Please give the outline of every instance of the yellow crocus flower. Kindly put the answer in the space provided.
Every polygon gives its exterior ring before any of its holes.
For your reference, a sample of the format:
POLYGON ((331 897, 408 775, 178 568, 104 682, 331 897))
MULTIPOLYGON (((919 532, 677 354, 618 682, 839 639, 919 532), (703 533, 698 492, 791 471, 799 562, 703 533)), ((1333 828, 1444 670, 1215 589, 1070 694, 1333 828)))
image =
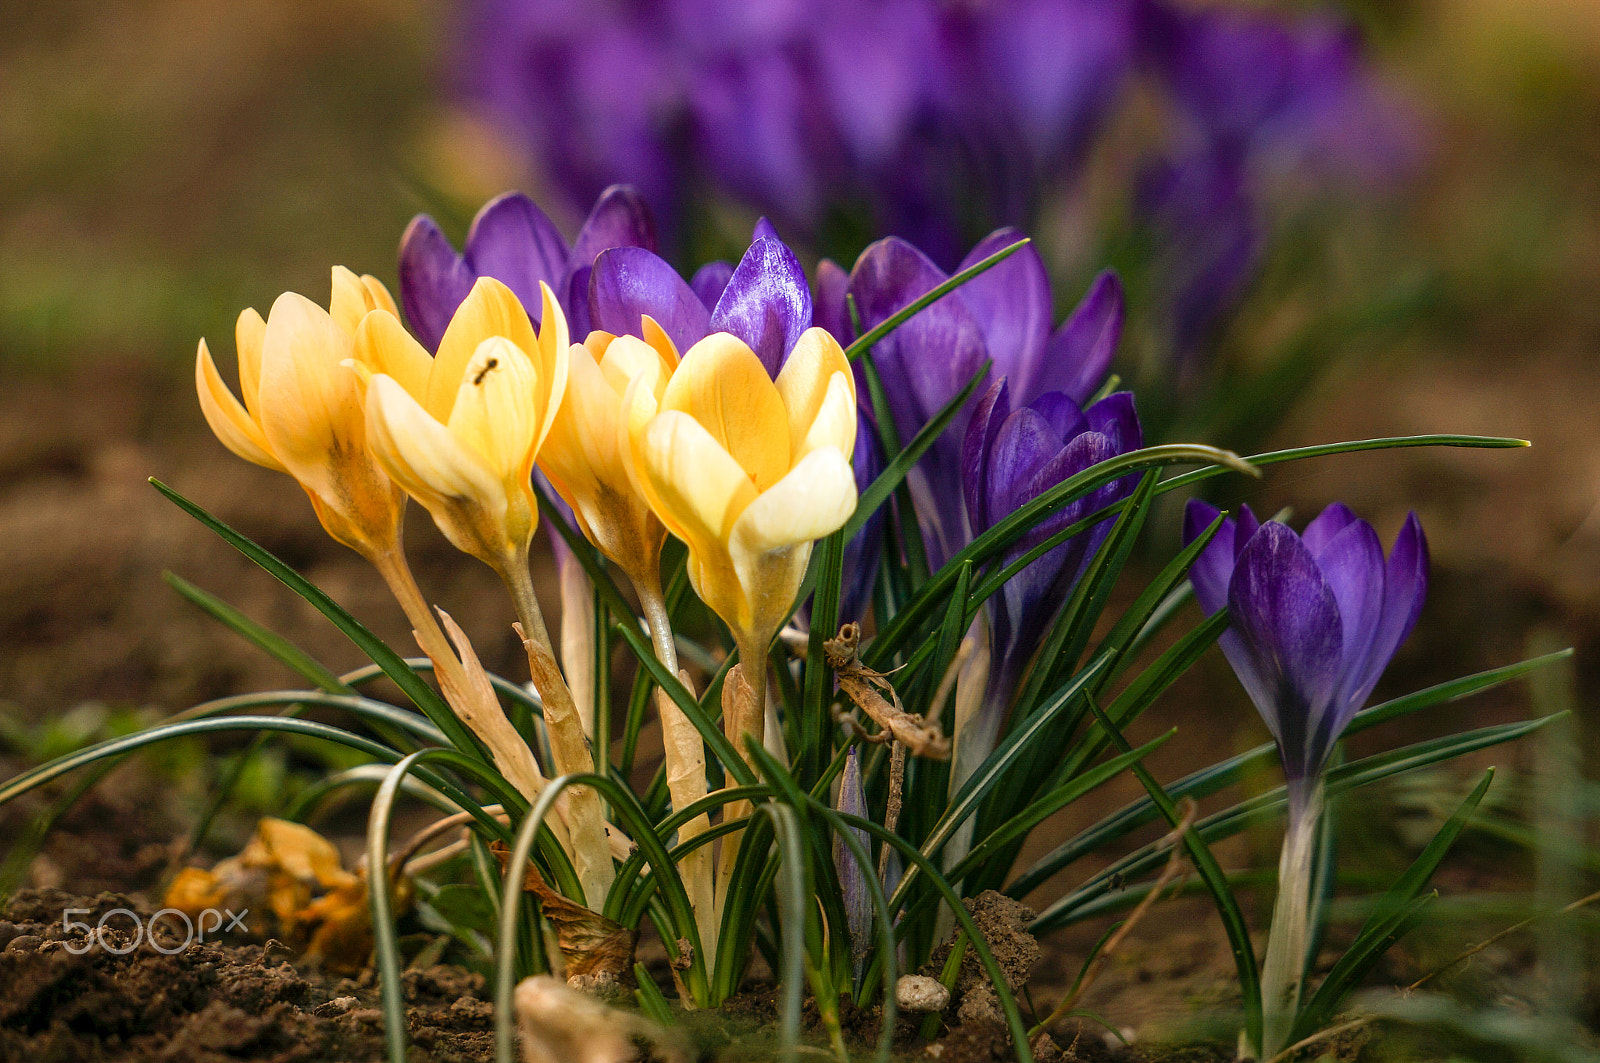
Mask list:
POLYGON ((354 332, 363 316, 374 309, 394 312, 395 304, 379 280, 334 267, 329 311, 294 292, 276 299, 265 322, 253 308, 239 314, 236 332, 242 405, 223 381, 204 340, 199 341, 195 379, 203 415, 222 443, 245 460, 292 475, 306 491, 322 524, 332 537, 370 559, 391 555, 397 548, 405 496, 382 471, 369 450, 357 379, 341 364, 351 357, 354 332))
POLYGON ((631 385, 625 399, 631 475, 659 517, 689 548, 688 574, 696 593, 729 625, 746 661, 761 654, 791 609, 803 578, 813 541, 840 528, 854 510, 857 494, 850 460, 856 433, 856 388, 842 348, 828 332, 816 327, 802 335, 775 382, 745 342, 721 332, 696 343, 684 356, 657 404, 641 381, 631 385))
POLYGON ((566 321, 549 288, 542 284, 544 329, 537 333, 516 296, 502 282, 482 277, 457 311, 434 358, 404 330, 392 312, 370 312, 355 331, 355 363, 367 381, 366 417, 372 448, 384 470, 432 513, 437 525, 453 544, 503 573, 522 562, 537 526, 537 508, 530 477, 534 460, 551 427, 567 383, 568 337, 566 321))
POLYGON ((609 559, 618 565, 636 586, 655 585, 659 580, 660 551, 667 530, 629 477, 624 456, 629 446, 622 411, 623 397, 635 379, 649 402, 659 403, 679 359, 671 341, 648 316, 644 320, 649 343, 632 336, 617 337, 598 331, 570 349, 568 386, 550 434, 540 452, 539 464, 557 491, 571 508, 582 533, 609 559))

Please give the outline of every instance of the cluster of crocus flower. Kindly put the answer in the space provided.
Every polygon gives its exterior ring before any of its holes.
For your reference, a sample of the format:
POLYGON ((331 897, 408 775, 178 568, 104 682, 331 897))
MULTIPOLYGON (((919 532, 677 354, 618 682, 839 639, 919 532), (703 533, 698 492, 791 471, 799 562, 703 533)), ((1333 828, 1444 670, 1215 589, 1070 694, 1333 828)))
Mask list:
MULTIPOLYGON (((592 771, 593 757, 532 588, 527 554, 539 521, 533 475, 537 461, 591 543, 635 582, 662 662, 678 672, 661 590, 660 551, 669 529, 688 545, 690 583, 732 631, 746 674, 725 723, 735 744, 763 735, 766 648, 794 605, 813 541, 839 528, 855 508, 856 384, 838 341, 810 324, 810 297, 797 261, 774 237, 758 236, 744 262, 723 274, 711 308, 648 249, 650 227, 631 192, 616 190, 604 197, 572 250, 525 197, 503 197, 485 208, 459 256, 425 218, 412 224, 402 248, 402 300, 422 339, 401 326, 394 301, 378 281, 335 268, 331 311, 293 293, 280 298, 266 321, 247 309, 237 327, 243 404, 228 390, 202 340, 196 370, 202 409, 220 439, 243 458, 291 474, 305 487, 327 531, 377 565, 403 607, 453 709, 481 738, 504 773, 532 798, 545 782, 529 750, 505 718, 464 634, 443 614, 436 621, 406 566, 399 536, 406 496, 424 504, 450 542, 494 568, 511 593, 559 774, 592 771), (575 344, 553 282, 567 292, 571 316, 597 325, 575 344), (537 295, 535 321, 512 282, 537 295)), ((589 907, 600 909, 615 871, 598 796, 575 786, 562 803, 558 835, 569 847, 589 907)), ((672 795, 679 808, 706 794, 701 737, 666 697, 661 699, 672 795)), ((703 930, 716 927, 707 848, 685 871, 703 930)))
POLYGON ((969 5, 922 0, 829 0, 819 5, 691 0, 566 4, 543 0, 474 0, 466 9, 457 62, 457 85, 526 144, 574 211, 614 180, 634 182, 658 210, 682 212, 713 188, 838 253, 828 242, 841 214, 866 213, 865 230, 902 236, 948 269, 974 237, 1002 224, 1036 229, 1047 204, 1070 184, 1134 87, 1163 99, 1166 124, 1139 167, 1135 215, 1159 232, 1167 317, 1179 355, 1194 346, 1242 289, 1263 249, 1264 203, 1289 167, 1324 183, 1347 174, 1384 174, 1407 153, 1413 125, 1377 87, 1351 30, 1324 17, 1294 19, 1256 7, 1211 5, 1202 9, 1170 0, 1014 0, 969 5))
MULTIPOLYGON (((1280 862, 1279 888, 1262 976, 1264 1032, 1258 1054, 1272 1057, 1286 1045, 1308 957, 1308 910, 1315 836, 1323 805, 1323 776, 1333 747, 1416 622, 1426 593, 1428 560, 1427 544, 1415 514, 1408 516, 1387 559, 1374 528, 1337 502, 1311 521, 1300 535, 1278 521, 1259 522, 1247 505, 1223 523, 1190 571, 1197 601, 1208 613, 1227 607, 1231 623, 1220 639, 1223 651, 1278 745, 1287 783, 1289 822, 1280 862)), ((1219 511, 1200 500, 1190 500, 1185 516, 1185 541, 1191 541, 1218 519, 1219 511)))

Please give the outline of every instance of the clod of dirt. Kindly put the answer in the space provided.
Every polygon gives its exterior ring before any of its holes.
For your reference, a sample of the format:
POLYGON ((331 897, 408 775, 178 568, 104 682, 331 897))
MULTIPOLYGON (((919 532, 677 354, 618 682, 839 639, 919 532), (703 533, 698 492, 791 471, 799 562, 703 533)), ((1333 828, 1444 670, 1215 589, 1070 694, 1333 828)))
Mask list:
MULTIPOLYGON (((989 890, 963 902, 979 931, 1003 972, 1008 988, 1015 991, 1025 984, 1041 956, 1039 944, 1025 929, 1036 913, 1029 907, 996 891, 989 890)), ((976 987, 990 985, 990 979, 975 951, 969 947, 964 955, 955 989, 958 997, 976 987)), ((954 938, 937 948, 922 974, 936 973, 942 969, 955 942, 954 938)))
POLYGON ((902 1012, 917 1014, 942 1011, 950 1004, 951 992, 936 979, 923 975, 906 975, 899 978, 896 984, 896 1004, 902 1012))

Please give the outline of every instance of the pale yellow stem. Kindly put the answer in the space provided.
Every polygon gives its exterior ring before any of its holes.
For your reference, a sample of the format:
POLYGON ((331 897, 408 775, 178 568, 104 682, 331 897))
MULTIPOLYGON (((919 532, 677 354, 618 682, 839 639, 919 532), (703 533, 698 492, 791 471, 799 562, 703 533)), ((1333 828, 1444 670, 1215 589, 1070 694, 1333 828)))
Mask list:
MULTIPOLYGON (((682 810, 707 796, 704 741, 698 730, 667 693, 658 689, 656 699, 663 735, 666 778, 674 809, 682 810)), ((707 844, 689 853, 678 868, 696 919, 707 969, 714 966, 719 928, 713 881, 713 847, 707 844)), ((668 613, 658 579, 647 577, 633 579, 650 632, 658 661, 675 677, 680 673, 668 613)), ((705 832, 710 827, 709 815, 702 814, 678 828, 680 844, 705 832)))
MULTIPOLYGON (((531 677, 541 699, 545 725, 549 735, 554 769, 560 775, 593 772, 595 765, 573 697, 557 665, 556 656, 533 587, 525 556, 520 556, 502 565, 501 574, 511 593, 520 622, 517 628, 528 657, 531 677)), ((567 789, 570 800, 574 866, 589 908, 600 911, 616 874, 610 854, 603 808, 599 794, 590 786, 574 786, 567 789)))
MULTIPOLYGON (((754 767, 753 757, 745 747, 747 736, 759 745, 763 740, 765 726, 766 664, 766 643, 735 635, 740 663, 725 679, 723 725, 725 734, 748 764, 754 767), (732 684, 731 692, 726 684, 732 684)), ((742 836, 742 829, 723 837, 718 867, 716 892, 719 921, 726 900, 742 836)), ((746 800, 724 805, 724 822, 749 817, 753 806, 746 800)))
POLYGON ((557 556, 561 598, 561 662, 576 704, 585 735, 592 743, 595 732, 595 714, 598 710, 595 701, 597 686, 594 655, 594 602, 592 585, 581 563, 571 553, 557 556))

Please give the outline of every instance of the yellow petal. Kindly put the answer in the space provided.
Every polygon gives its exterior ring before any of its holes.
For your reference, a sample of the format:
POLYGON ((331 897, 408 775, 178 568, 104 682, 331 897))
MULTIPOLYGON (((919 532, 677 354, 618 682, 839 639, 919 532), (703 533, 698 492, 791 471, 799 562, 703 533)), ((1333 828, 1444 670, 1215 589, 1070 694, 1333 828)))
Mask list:
POLYGON ((409 394, 421 400, 426 394, 434 359, 404 328, 396 317, 385 311, 373 311, 366 314, 355 329, 353 348, 355 358, 373 373, 380 373, 393 377, 409 394))
MULTIPOLYGON (((848 388, 848 400, 852 405, 856 399, 854 383, 849 364, 839 343, 823 329, 811 328, 804 333, 789 356, 775 382, 788 414, 793 460, 797 461, 805 451, 804 443, 823 405, 834 376, 842 374, 848 388)), ((836 444, 848 455, 852 451, 854 432, 853 426, 847 439, 836 444)))
POLYGON ((635 337, 623 336, 614 339, 607 345, 599 362, 599 367, 609 387, 618 395, 623 394, 635 378, 645 377, 650 391, 659 402, 671 373, 671 368, 656 349, 635 337))
POLYGON ((217 437, 229 450, 246 460, 280 472, 287 471, 279 461, 271 455, 266 439, 260 428, 223 382, 205 343, 201 339, 198 350, 196 368, 196 386, 203 415, 217 437))
POLYGON ((525 479, 531 470, 533 449, 540 413, 527 399, 539 389, 539 370, 522 350, 504 338, 496 337, 484 340, 465 369, 448 424, 451 434, 477 452, 500 481, 525 479))
POLYGON ((674 373, 661 400, 662 409, 682 411, 692 417, 746 473, 759 492, 776 483, 791 468, 788 420, 783 401, 762 363, 744 342, 726 333, 717 333, 694 344, 674 373))
POLYGON ((236 321, 236 346, 240 378, 240 387, 245 407, 253 418, 259 418, 259 383, 261 367, 261 356, 266 326, 264 321, 254 309, 245 309, 236 321))
POLYGON ((749 504, 739 516, 729 538, 737 564, 742 551, 748 561, 766 552, 817 539, 838 530, 854 511, 857 499, 856 484, 849 460, 837 448, 825 447, 808 454, 774 487, 749 504))
POLYGON ((748 616, 747 638, 757 642, 768 641, 789 613, 803 580, 814 540, 839 529, 857 505, 855 482, 849 461, 835 448, 822 448, 804 457, 782 481, 748 506, 737 520, 729 541, 731 564, 746 597, 748 616))
POLYGON ((564 498, 572 505, 574 495, 589 493, 586 484, 610 475, 622 477, 622 484, 626 487, 626 473, 621 467, 617 426, 622 397, 596 363, 592 350, 579 343, 570 349, 567 387, 549 435, 539 450, 539 462, 564 498))
POLYGON ((331 468, 336 463, 362 460, 364 433, 356 376, 340 364, 351 354, 351 340, 321 307, 297 294, 287 292, 276 300, 268 317, 263 341, 259 396, 261 426, 271 452, 298 481, 327 500, 342 494, 331 468))
POLYGON ((661 325, 653 318, 647 314, 641 316, 641 332, 645 342, 659 353, 669 373, 675 370, 680 360, 675 344, 661 325))
POLYGON ((857 430, 857 410, 854 393, 848 373, 835 372, 829 381, 824 398, 804 438, 796 448, 796 460, 820 448, 831 447, 848 456, 852 454, 857 430))
POLYGON ((540 284, 542 304, 541 327, 538 336, 538 389, 534 399, 541 415, 533 446, 536 452, 548 434, 567 387, 570 340, 567 321, 549 286, 541 280, 540 284))
POLYGON ((538 351, 538 338, 525 310, 511 290, 499 281, 484 276, 477 281, 453 317, 440 343, 423 405, 440 423, 447 423, 466 368, 483 340, 497 336, 505 337, 526 352, 538 351))
POLYGON ((744 470, 700 423, 683 412, 670 410, 661 412, 648 423, 635 446, 635 457, 649 501, 668 528, 694 549, 704 551, 721 549, 741 513, 758 497, 744 470))
POLYGON ((494 565, 502 558, 506 500, 504 488, 479 454, 459 441, 447 427, 436 420, 392 378, 374 374, 368 387, 366 422, 372 448, 387 474, 428 509, 439 527, 455 546, 494 565))

